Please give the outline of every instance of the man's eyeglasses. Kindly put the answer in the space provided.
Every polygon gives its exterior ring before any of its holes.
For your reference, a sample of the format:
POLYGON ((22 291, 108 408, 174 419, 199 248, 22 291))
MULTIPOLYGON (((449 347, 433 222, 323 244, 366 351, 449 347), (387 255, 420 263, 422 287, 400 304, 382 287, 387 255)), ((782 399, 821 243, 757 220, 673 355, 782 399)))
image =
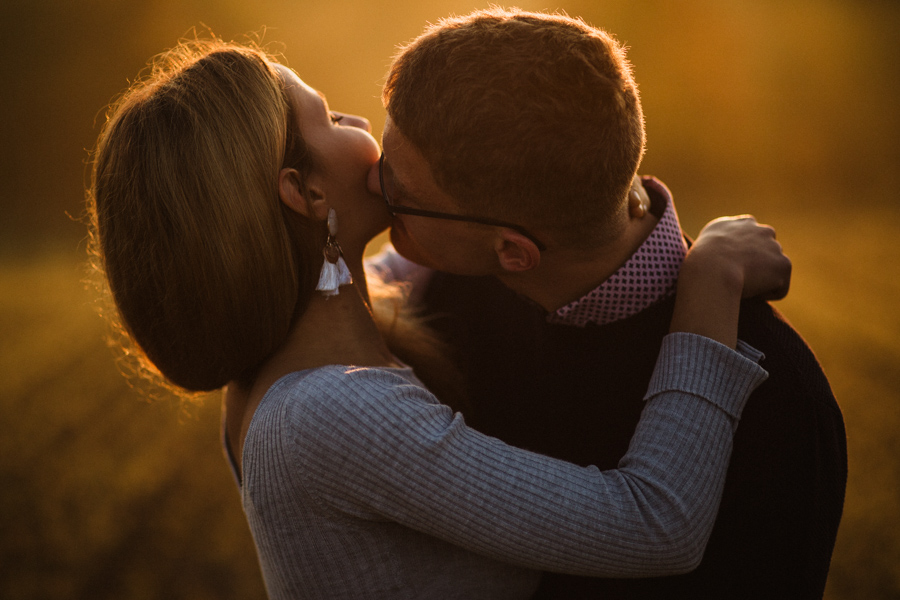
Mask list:
POLYGON ((392 215, 400 214, 475 223, 485 225, 502 227, 514 230, 526 237, 534 243, 540 251, 546 250, 546 246, 524 228, 514 224, 490 218, 467 216, 393 205, 386 189, 384 176, 385 164, 384 152, 382 153, 379 162, 379 172, 381 192, 388 209, 392 215))

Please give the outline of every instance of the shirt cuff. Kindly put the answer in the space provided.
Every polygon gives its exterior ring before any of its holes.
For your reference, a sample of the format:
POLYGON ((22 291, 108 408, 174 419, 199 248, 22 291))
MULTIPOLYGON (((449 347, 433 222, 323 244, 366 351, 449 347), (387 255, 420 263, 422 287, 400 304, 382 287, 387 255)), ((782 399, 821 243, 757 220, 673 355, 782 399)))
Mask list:
POLYGON ((689 333, 680 332, 669 334, 664 338, 658 360, 644 399, 648 400, 664 392, 679 391, 701 397, 716 405, 737 422, 751 393, 768 378, 768 373, 757 363, 764 358, 764 354, 739 339, 735 350, 706 337, 689 333))

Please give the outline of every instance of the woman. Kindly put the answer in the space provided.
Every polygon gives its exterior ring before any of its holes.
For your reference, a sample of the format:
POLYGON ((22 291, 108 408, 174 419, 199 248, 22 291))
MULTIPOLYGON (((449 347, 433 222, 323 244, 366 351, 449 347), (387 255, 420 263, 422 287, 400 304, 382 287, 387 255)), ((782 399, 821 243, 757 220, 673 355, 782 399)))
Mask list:
POLYGON ((772 265, 785 263, 771 235, 745 220, 720 223, 700 236, 685 264, 672 334, 666 339, 642 421, 619 469, 602 473, 516 449, 467 428, 461 416, 432 396, 397 354, 412 362, 435 349, 419 327, 409 327, 392 341, 414 343, 407 349, 390 348, 372 315, 362 260, 365 244, 391 223, 387 209, 366 184, 380 154, 366 120, 330 111, 322 96, 261 51, 212 41, 182 45, 158 60, 150 76, 117 102, 97 144, 89 202, 94 244, 125 332, 166 379, 186 390, 213 390, 228 385, 223 428, 269 593, 273 598, 346 597, 526 598, 535 590, 539 569, 593 575, 658 575, 689 571, 698 563, 712 527, 737 420, 749 392, 765 378, 755 351, 739 344, 734 352, 739 296, 777 288, 772 265), (691 365, 700 362, 705 377, 692 377, 691 365), (737 249, 734 239, 756 241, 737 249))

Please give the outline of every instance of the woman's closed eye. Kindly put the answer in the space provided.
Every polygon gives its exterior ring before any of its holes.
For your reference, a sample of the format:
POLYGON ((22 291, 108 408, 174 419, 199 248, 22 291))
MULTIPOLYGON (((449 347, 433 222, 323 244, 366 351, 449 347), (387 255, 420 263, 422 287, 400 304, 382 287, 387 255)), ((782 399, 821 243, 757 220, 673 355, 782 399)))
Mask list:
POLYGON ((333 124, 335 125, 339 125, 342 120, 344 119, 344 115, 338 115, 334 113, 329 113, 330 118, 333 124))

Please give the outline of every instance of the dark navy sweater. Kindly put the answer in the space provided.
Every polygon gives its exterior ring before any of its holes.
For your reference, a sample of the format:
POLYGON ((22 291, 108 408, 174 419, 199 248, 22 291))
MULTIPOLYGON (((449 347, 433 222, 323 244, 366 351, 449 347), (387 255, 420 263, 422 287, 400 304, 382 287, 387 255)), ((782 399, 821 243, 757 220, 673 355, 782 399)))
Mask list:
MULTIPOLYGON (((537 598, 657 599, 816 598, 822 597, 842 510, 847 474, 846 439, 842 415, 821 367, 804 340, 768 303, 752 299, 742 304, 739 337, 767 355, 761 364, 771 376, 750 398, 738 429, 719 515, 700 568, 684 576, 641 579, 603 579, 545 573, 537 598)), ((424 298, 427 312, 452 346, 464 374, 472 408, 465 416, 473 427, 515 445, 583 465, 612 469, 625 453, 643 406, 642 400, 673 311, 674 298, 667 299, 634 316, 603 326, 577 327, 547 324, 543 310, 510 291, 495 279, 434 274, 424 298)))

